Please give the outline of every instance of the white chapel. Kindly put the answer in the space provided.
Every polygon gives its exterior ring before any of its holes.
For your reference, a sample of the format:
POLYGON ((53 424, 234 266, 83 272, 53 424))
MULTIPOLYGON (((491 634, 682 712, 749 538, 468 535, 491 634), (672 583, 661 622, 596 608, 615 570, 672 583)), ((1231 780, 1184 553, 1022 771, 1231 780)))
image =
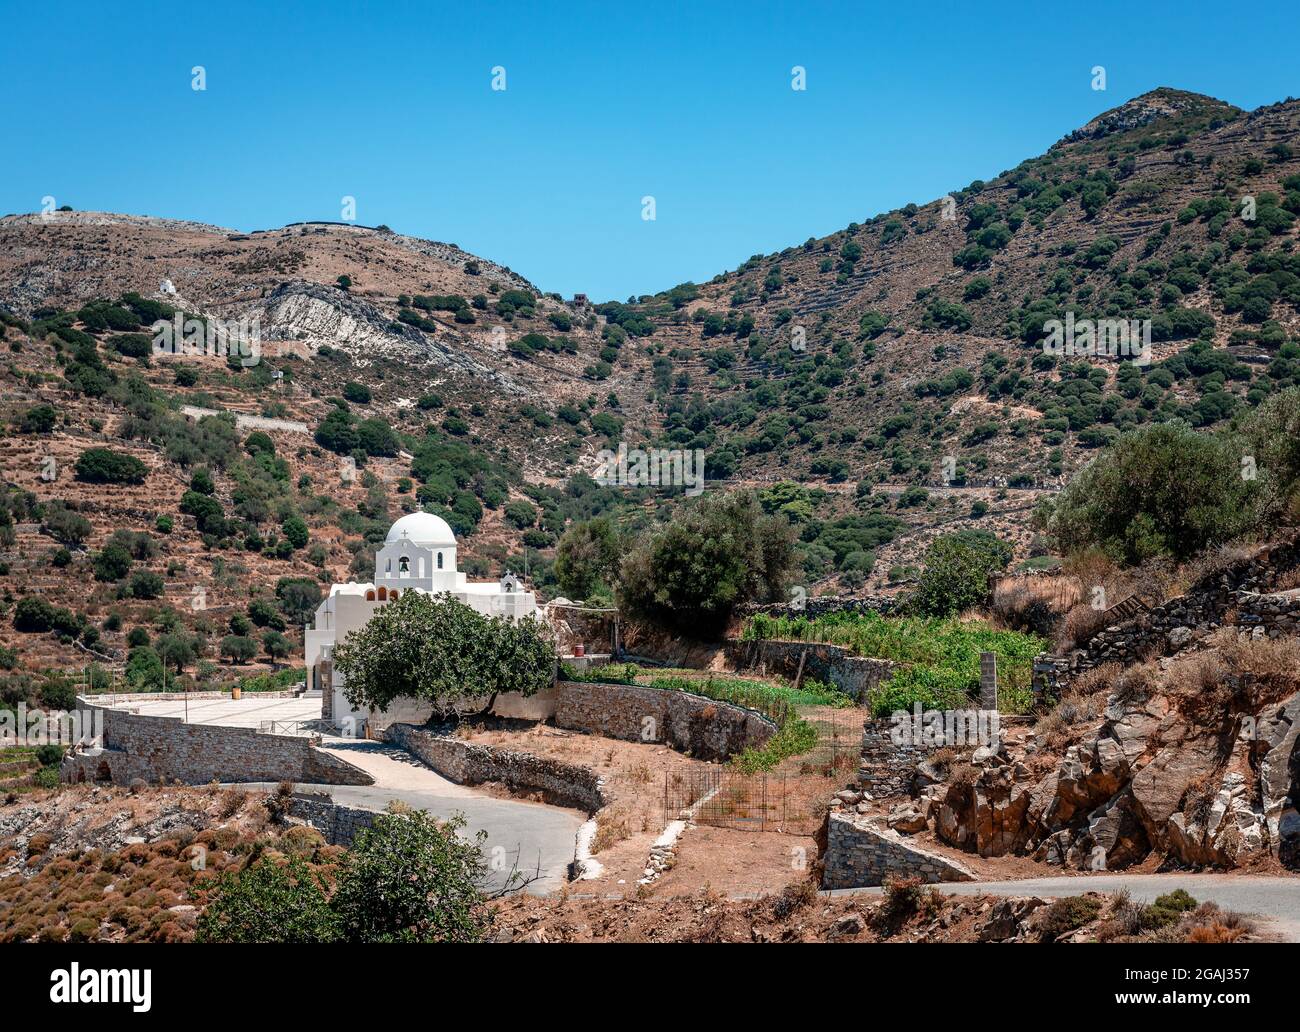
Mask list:
MULTIPOLYGON (((410 590, 431 594, 446 593, 487 616, 517 619, 538 612, 534 593, 524 590, 518 578, 508 572, 498 581, 471 582, 457 569, 455 536, 446 521, 436 515, 421 511, 403 516, 392 525, 377 556, 373 582, 334 584, 314 614, 314 625, 305 628, 305 661, 310 675, 309 687, 322 690, 322 717, 356 734, 371 714, 353 709, 343 694, 342 676, 333 671, 332 652, 334 644, 367 623, 380 606, 410 590)), ((402 720, 419 715, 401 713, 402 720)))

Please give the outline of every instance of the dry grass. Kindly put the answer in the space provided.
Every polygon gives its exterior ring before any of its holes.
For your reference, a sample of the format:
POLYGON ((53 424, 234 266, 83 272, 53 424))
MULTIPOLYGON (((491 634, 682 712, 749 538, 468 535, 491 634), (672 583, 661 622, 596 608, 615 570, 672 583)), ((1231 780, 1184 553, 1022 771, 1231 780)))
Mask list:
POLYGON ((1094 636, 1108 625, 1109 621, 1105 610, 1096 608, 1090 603, 1083 603, 1075 606, 1067 612, 1058 625, 1056 633, 1056 651, 1061 652, 1084 647, 1094 636))
POLYGON ((1229 671, 1217 653, 1206 651, 1187 656, 1172 664, 1168 669, 1165 680, 1166 687, 1169 691, 1180 694, 1217 693, 1229 671))
POLYGON ((1222 663, 1234 676, 1248 675, 1247 703, 1255 708, 1283 699, 1300 689, 1300 638, 1259 639, 1243 638, 1230 628, 1222 628, 1210 639, 1222 663))
POLYGON ((1144 700, 1152 694, 1160 684, 1160 670, 1155 662, 1144 662, 1121 670, 1115 680, 1112 690, 1112 696, 1122 705, 1127 705, 1144 700))
POLYGON ((1118 663, 1110 662, 1082 672, 1070 682, 1072 693, 1084 696, 1090 696, 1109 693, 1125 669, 1118 663))
POLYGON ((1035 724, 1035 733, 1053 749, 1060 748, 1070 740, 1072 728, 1082 725, 1090 725, 1102 716, 1106 707, 1106 695, 1100 692, 1084 693, 1073 691, 1068 693, 1045 715, 1035 724))
POLYGON ((1083 596, 1082 585, 1076 577, 1051 576, 1006 577, 995 586, 990 611, 997 623, 1010 629, 1048 634, 1061 616, 1079 603, 1083 596))

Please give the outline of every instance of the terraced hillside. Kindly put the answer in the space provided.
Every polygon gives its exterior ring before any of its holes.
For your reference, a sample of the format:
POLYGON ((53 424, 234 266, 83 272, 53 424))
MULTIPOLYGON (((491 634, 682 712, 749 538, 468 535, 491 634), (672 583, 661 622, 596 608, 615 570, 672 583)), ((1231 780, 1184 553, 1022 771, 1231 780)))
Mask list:
POLYGON ((0 218, 4 502, 0 513, 0 664, 31 672, 55 668, 162 664, 206 683, 292 656, 303 617, 322 586, 368 568, 374 546, 398 514, 425 505, 446 516, 463 540, 462 565, 477 577, 523 567, 543 594, 557 593, 554 545, 568 526, 601 514, 630 531, 676 512, 681 492, 603 487, 590 480, 598 450, 615 442, 704 450, 711 490, 750 488, 797 527, 804 579, 810 591, 880 589, 908 581, 928 542, 951 529, 987 529, 1013 544, 1018 562, 1042 553, 1030 519, 1034 506, 1123 430, 1156 420, 1219 426, 1296 380, 1300 350, 1300 256, 1294 251, 1300 202, 1299 103, 1290 100, 1249 113, 1196 94, 1160 89, 1101 116, 1015 169, 747 262, 707 283, 598 304, 546 295, 512 270, 454 247, 377 228, 311 223, 252 233, 145 217, 69 211, 0 218), (1151 322, 1150 363, 1044 352, 1048 321, 1070 316, 1151 322), (256 321, 261 343, 255 359, 153 353, 152 326, 178 318, 256 321))

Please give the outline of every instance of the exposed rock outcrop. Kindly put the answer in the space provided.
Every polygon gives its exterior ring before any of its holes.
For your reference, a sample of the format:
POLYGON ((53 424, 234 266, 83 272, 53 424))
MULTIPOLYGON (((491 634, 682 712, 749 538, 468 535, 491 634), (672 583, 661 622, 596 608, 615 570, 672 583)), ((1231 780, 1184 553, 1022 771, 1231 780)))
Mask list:
POLYGON ((1237 867, 1270 851, 1290 866, 1300 862, 1300 816, 1296 812, 1294 788, 1300 766, 1300 698, 1300 693, 1267 710, 1255 735, 1249 719, 1230 721, 1223 730, 1196 727, 1163 696, 1120 704, 1114 700, 1098 732, 1069 747, 1054 770, 1035 778, 1024 765, 997 756, 976 766, 974 774, 922 790, 921 803, 941 841, 986 856, 1027 853, 1040 862, 1077 869, 1120 869, 1141 861, 1154 850, 1174 863, 1195 866, 1237 867))

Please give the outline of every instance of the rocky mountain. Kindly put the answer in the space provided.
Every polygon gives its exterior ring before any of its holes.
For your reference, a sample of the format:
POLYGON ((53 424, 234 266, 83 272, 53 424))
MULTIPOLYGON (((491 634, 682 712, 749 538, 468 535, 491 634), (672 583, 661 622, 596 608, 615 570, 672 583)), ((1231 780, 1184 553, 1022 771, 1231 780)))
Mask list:
POLYGON ((629 527, 671 513, 680 492, 596 487, 589 479, 599 449, 616 444, 704 450, 711 489, 749 486, 798 525, 809 589, 884 589, 907 580, 929 540, 950 529, 987 528, 1013 543, 1019 561, 1042 555, 1028 520, 1035 504, 1125 428, 1174 417, 1213 427, 1296 380, 1300 350, 1300 258, 1294 251, 1300 202, 1299 103, 1292 100, 1247 112, 1208 97, 1162 88, 1105 113, 1014 169, 746 262, 712 280, 603 304, 548 295, 508 268, 449 245, 353 225, 308 223, 252 232, 146 217, 70 211, 0 218, 0 314, 4 322, 5 444, 0 643, 24 667, 122 661, 129 627, 177 612, 211 639, 230 634, 229 620, 284 579, 323 582, 364 569, 378 532, 402 511, 429 504, 454 521, 471 571, 484 577, 524 563, 541 590, 553 592, 552 549, 567 524, 602 513, 629 527), (216 355, 156 355, 149 336, 158 318, 256 326, 256 362, 216 355), (1109 320, 1146 327, 1152 346, 1137 364, 1110 355, 1049 354, 1050 323, 1109 320), (33 591, 68 611, 47 635, 12 628, 18 600, 33 591), (78 468, 85 452, 104 448, 130 456, 145 469, 122 480, 78 468), (224 523, 194 499, 196 470, 207 474, 196 493, 217 500, 224 523), (292 517, 307 524, 309 545, 285 544, 292 517), (125 588, 140 570, 158 575, 163 587, 125 588), (122 578, 103 554, 129 553, 122 578))

